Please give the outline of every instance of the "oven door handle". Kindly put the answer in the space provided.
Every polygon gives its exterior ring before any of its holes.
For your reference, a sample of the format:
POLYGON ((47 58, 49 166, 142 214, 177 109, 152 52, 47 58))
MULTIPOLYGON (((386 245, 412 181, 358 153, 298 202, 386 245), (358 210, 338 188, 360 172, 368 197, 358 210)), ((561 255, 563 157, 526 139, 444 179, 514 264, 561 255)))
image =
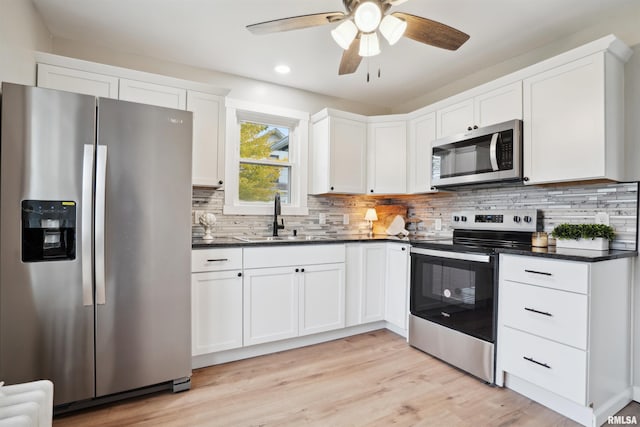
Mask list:
POLYGON ((491 255, 479 254, 475 254, 459 252, 455 252, 443 251, 420 248, 411 247, 411 253, 449 259, 454 259, 459 260, 479 262, 486 263, 490 263, 491 259, 491 255))

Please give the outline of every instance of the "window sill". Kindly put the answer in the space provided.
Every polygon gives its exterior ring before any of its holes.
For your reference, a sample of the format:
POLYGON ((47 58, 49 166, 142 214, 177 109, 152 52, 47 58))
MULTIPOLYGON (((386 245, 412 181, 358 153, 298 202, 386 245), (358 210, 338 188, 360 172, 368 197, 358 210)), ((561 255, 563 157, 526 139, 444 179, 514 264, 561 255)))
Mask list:
MULTIPOLYGON (((274 209, 273 205, 267 206, 243 206, 225 205, 223 208, 223 215, 273 215, 274 209)), ((281 216, 308 215, 308 207, 290 207, 282 206, 281 211, 281 216)))

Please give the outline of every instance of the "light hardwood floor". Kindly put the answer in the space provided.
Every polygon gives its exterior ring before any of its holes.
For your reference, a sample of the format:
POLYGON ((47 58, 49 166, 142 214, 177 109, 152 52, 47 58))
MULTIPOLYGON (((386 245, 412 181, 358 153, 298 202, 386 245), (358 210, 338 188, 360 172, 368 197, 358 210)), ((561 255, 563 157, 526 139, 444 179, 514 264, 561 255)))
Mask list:
MULTIPOLYGON (((166 392, 56 418, 54 426, 330 426, 572 426, 578 424, 510 390, 490 386, 407 345, 404 339, 385 329, 330 342, 262 357, 194 370, 191 391, 177 394, 166 392)), ((625 415, 640 415, 639 405, 634 403, 623 410, 625 415)))

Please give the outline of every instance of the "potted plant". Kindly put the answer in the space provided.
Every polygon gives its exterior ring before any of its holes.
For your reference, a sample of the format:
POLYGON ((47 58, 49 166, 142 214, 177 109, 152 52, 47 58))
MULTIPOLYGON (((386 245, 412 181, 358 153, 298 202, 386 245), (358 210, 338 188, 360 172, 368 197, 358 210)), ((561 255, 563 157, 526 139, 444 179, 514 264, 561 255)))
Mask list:
POLYGON ((609 250, 609 241, 613 240, 615 233, 613 228, 607 225, 601 224, 565 224, 557 225, 552 231, 552 235, 556 240, 556 244, 558 248, 571 248, 580 249, 603 250, 609 250))

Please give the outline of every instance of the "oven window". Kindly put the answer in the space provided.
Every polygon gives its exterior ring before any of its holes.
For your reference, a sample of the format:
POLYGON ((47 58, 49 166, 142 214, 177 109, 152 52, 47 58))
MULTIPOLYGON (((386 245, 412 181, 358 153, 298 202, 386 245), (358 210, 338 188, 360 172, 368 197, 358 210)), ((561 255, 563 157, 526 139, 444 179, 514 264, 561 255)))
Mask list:
POLYGON ((487 341, 494 341, 493 324, 494 296, 493 263, 485 263, 473 261, 468 261, 412 254, 410 310, 413 315, 432 321, 487 341))

